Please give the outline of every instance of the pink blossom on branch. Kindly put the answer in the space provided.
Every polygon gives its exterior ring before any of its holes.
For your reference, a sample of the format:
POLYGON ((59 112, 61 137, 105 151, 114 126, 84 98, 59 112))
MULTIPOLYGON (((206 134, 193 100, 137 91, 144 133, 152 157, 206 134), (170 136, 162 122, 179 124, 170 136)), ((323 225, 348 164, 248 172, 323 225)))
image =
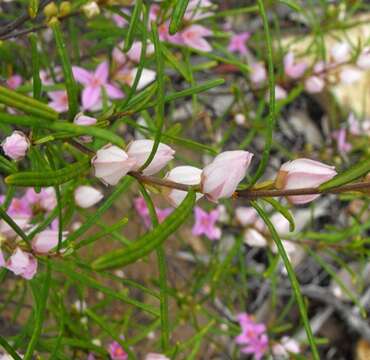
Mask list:
POLYGON ((136 163, 136 159, 130 158, 126 152, 120 148, 114 145, 109 144, 97 151, 95 156, 92 160, 92 164, 95 170, 95 176, 101 179, 105 184, 112 185, 116 185, 128 172, 132 170, 136 163))
POLYGON ((216 201, 221 198, 230 198, 235 191, 238 185, 244 178, 253 156, 253 154, 247 151, 235 150, 237 151, 227 151, 220 154, 208 165, 203 170, 201 180, 201 189, 210 201, 216 201))
MULTIPOLYGON (((55 230, 51 229, 49 230, 45 230, 37 234, 33 240, 32 241, 32 249, 37 253, 41 254, 45 254, 49 252, 58 245, 59 237, 59 230, 55 230)), ((62 237, 62 241, 66 238, 67 232, 63 232, 62 237)))
POLYGON ((107 94, 110 99, 119 99, 124 96, 123 92, 115 85, 108 81, 109 73, 109 66, 107 60, 98 65, 94 72, 89 71, 77 66, 73 66, 72 68, 75 79, 84 86, 82 94, 82 105, 84 109, 89 110, 95 110, 101 108, 102 94, 102 88, 104 88, 107 94))
POLYGON ((93 206, 99 202, 103 197, 103 196, 102 192, 98 190, 91 186, 83 185, 81 185, 75 189, 74 194, 75 203, 80 207, 83 208, 89 208, 93 206))
MULTIPOLYGON (((304 158, 286 162, 281 166, 275 181, 275 185, 277 189, 281 189, 283 190, 316 187, 329 180, 334 177, 337 173, 334 166, 330 166, 320 162, 304 158)), ((303 195, 287 196, 287 199, 294 204, 305 204, 312 201, 318 197, 319 197, 318 193, 311 195, 303 195)))
POLYGON ((192 229, 193 235, 197 236, 204 235, 211 240, 216 240, 220 239, 222 233, 220 228, 215 225, 219 217, 219 212, 217 209, 212 211, 208 213, 198 206, 194 208, 195 219, 195 223, 192 229))
MULTIPOLYGON (((132 170, 138 171, 145 163, 149 157, 152 150, 154 144, 153 140, 144 139, 142 140, 136 140, 129 144, 127 149, 127 153, 130 158, 134 160, 135 164, 132 170)), ((167 163, 173 159, 175 152, 172 148, 165 144, 161 143, 160 142, 154 157, 151 162, 143 171, 143 175, 152 175, 158 172, 167 165, 167 163)))
MULTIPOLYGON (((178 166, 169 171, 163 179, 167 180, 187 185, 193 185, 191 186, 199 185, 201 181, 201 176, 202 170, 198 168, 191 166, 178 166)), ((165 190, 166 198, 168 199, 172 206, 177 207, 183 201, 187 194, 187 192, 182 190, 174 189, 165 190)), ((201 193, 197 193, 196 198, 198 200, 203 196, 201 193)))
POLYGON ((287 76, 293 79, 297 79, 301 77, 305 72, 307 68, 307 64, 304 62, 297 62, 296 63, 294 54, 291 52, 289 52, 285 55, 284 60, 284 71, 287 76))

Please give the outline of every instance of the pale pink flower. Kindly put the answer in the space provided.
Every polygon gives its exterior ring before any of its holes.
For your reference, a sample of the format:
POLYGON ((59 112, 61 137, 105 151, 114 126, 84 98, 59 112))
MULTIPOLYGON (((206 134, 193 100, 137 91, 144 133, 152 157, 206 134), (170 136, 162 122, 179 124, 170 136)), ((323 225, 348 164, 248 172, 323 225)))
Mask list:
POLYGON ((10 158, 14 160, 21 160, 26 154, 29 148, 30 143, 26 135, 19 131, 14 131, 11 135, 5 138, 1 145, 5 154, 10 158))
POLYGON ((263 234, 259 231, 253 228, 247 228, 244 232, 243 237, 244 235, 244 243, 252 247, 266 247, 268 244, 266 239, 263 234))
POLYGON ((337 43, 332 47, 330 52, 334 62, 338 63, 342 63, 348 61, 350 57, 350 49, 351 51, 349 44, 345 42, 340 42, 342 43, 337 43))
POLYGON ((211 201, 216 201, 221 198, 227 198, 232 196, 241 180, 244 178, 253 156, 250 152, 238 150, 234 151, 227 151, 220 154, 208 165, 203 170, 201 180, 201 187, 202 193, 206 195, 211 201))
POLYGON ((300 351, 300 347, 298 342, 292 338, 285 336, 281 338, 280 342, 274 345, 273 344, 272 351, 273 355, 277 357, 282 357, 287 359, 290 358, 290 354, 298 354, 300 351))
POLYGON ((55 208, 57 204, 57 200, 55 190, 53 187, 48 187, 46 188, 42 188, 40 192, 38 193, 32 188, 28 188, 25 195, 25 199, 27 200, 30 205, 35 206, 35 205, 40 207, 44 210, 47 211, 51 211, 55 208))
POLYGON ((48 105, 56 111, 61 113, 69 111, 68 110, 68 96, 66 91, 65 90, 62 90, 58 91, 52 91, 48 93, 48 95, 51 99, 52 100, 48 105))
POLYGON ((183 45, 184 43, 183 39, 182 38, 181 32, 177 32, 177 33, 173 35, 169 34, 169 22, 167 21, 159 26, 158 29, 158 33, 160 40, 165 41, 167 41, 171 43, 183 45))
POLYGON ((127 153, 123 150, 117 146, 108 144, 108 145, 104 147, 97 151, 96 156, 92 160, 92 164, 95 170, 95 176, 99 178, 106 184, 112 185, 116 185, 120 180, 123 177, 130 171, 132 170, 136 163, 135 159, 129 157, 127 153))
POLYGON ((363 49, 357 60, 356 65, 363 70, 369 70, 370 68, 370 47, 363 49))
POLYGON ((91 353, 89 353, 87 359, 88 360, 96 360, 95 356, 91 353))
POLYGON ((196 236, 204 235, 211 240, 217 240, 221 238, 222 233, 220 228, 215 225, 219 217, 219 212, 217 209, 210 212, 209 213, 197 206, 194 209, 195 219, 195 223, 192 229, 192 234, 196 236))
MULTIPOLYGON (((85 115, 83 113, 79 113, 75 116, 74 121, 74 122, 76 125, 85 126, 92 126, 96 124, 97 123, 97 119, 96 118, 85 115)), ((80 141, 84 143, 88 143, 92 141, 92 137, 87 135, 84 135, 79 137, 80 141)))
POLYGON ((370 136, 370 118, 361 121, 355 117, 356 116, 352 113, 351 112, 348 118, 349 130, 351 134, 356 135, 361 135, 370 136))
MULTIPOLYGON (((142 49, 142 42, 138 41, 134 41, 130 49, 127 53, 127 57, 132 61, 138 63, 139 63, 142 49)), ((154 44, 151 42, 149 42, 146 47, 146 56, 148 56, 152 54, 154 54, 154 44)))
POLYGON ((145 357, 145 359, 143 360, 170 360, 169 358, 162 354, 154 353, 148 353, 145 357))
MULTIPOLYGON (((37 253, 42 254, 46 254, 58 245, 58 239, 59 241, 58 233, 59 235, 59 230, 55 230, 49 229, 51 230, 45 230, 37 234, 32 241, 32 249, 37 253)), ((62 235, 62 240, 63 242, 67 235, 67 232, 63 232, 62 235)))
MULTIPOLYGON (((125 27, 128 25, 128 21, 123 17, 117 14, 113 14, 112 18, 116 25, 121 28, 125 27)), ((121 9, 120 9, 123 13, 130 16, 131 15, 129 10, 124 8, 123 8, 121 9)))
POLYGON ((255 63, 250 66, 250 78, 253 84, 258 85, 266 81, 267 77, 267 72, 265 67, 263 63, 259 62, 257 63, 255 63))
MULTIPOLYGON (((115 74, 115 78, 125 83, 131 87, 133 86, 138 69, 138 68, 129 69, 127 68, 122 68, 115 74)), ((137 90, 141 90, 142 89, 151 83, 156 79, 156 72, 152 70, 143 68, 137 86, 137 90)))
MULTIPOLYGON (((278 100, 282 100, 286 98, 287 96, 288 95, 286 90, 282 87, 278 85, 275 85, 275 99, 278 100)), ((269 95, 269 92, 268 93, 269 95)))
POLYGON ((255 359, 260 360, 268 350, 268 338, 265 325, 261 323, 257 323, 247 314, 243 313, 238 316, 238 320, 242 331, 240 335, 235 338, 236 343, 242 346, 241 352, 247 354, 253 354, 255 359))
POLYGON ((81 185, 75 189, 74 196, 75 201, 78 206, 84 208, 88 208, 93 206, 99 202, 103 197, 103 196, 102 192, 98 190, 91 186, 81 185))
POLYGON ((289 52, 285 55, 284 60, 284 71, 287 76, 293 79, 297 79, 301 77, 305 72, 308 65, 304 62, 297 62, 296 63, 294 54, 291 52, 289 52))
POLYGON ((195 24, 187 27, 180 33, 182 42, 186 45, 192 48, 206 52, 212 51, 212 48, 208 41, 204 38, 213 35, 212 31, 200 25, 195 24))
MULTIPOLYGON (((127 151, 128 156, 135 161, 135 166, 134 164, 133 170, 138 171, 142 165, 144 165, 150 154, 154 144, 153 140, 142 139, 144 140, 136 140, 129 144, 127 151)), ((175 152, 172 148, 165 144, 160 143, 154 157, 150 164, 143 171, 143 175, 152 175, 158 172, 171 161, 174 157, 175 152)))
MULTIPOLYGON (((201 176, 202 170, 198 168, 191 166, 180 166, 174 168, 165 175, 164 179, 167 180, 187 185, 200 185, 201 180, 201 176)), ((172 206, 177 207, 183 201, 188 192, 176 189, 172 189, 167 192, 166 196, 172 206)), ((204 194, 197 193, 196 200, 199 200, 204 194)))
POLYGON ((116 86, 108 81, 109 73, 109 66, 107 60, 99 64, 94 72, 88 71, 82 68, 77 66, 72 67, 74 78, 84 86, 82 94, 82 104, 84 109, 94 109, 101 103, 102 95, 102 88, 104 88, 106 92, 108 97, 112 99, 119 99, 124 96, 123 92, 116 86))
POLYGON ((307 92, 312 93, 317 93, 321 92, 324 88, 325 86, 325 82, 321 77, 317 76, 309 76, 305 81, 305 88, 307 92))
POLYGON ((108 345, 108 351, 110 356, 112 360, 126 360, 128 359, 128 355, 118 342, 114 341, 108 345))
MULTIPOLYGON (((53 85, 54 83, 53 77, 49 71, 50 70, 40 70, 39 74, 41 81, 43 85, 53 85)), ((53 71, 55 78, 57 81, 62 80, 62 68, 59 66, 54 66, 53 69, 53 71)))
POLYGON ((352 148, 352 146, 351 144, 347 142, 346 137, 347 133, 345 128, 342 128, 332 133, 332 137, 336 140, 337 144, 338 151, 341 153, 345 153, 349 152, 352 148))
POLYGON ((21 197, 23 198, 13 198, 7 210, 7 214, 12 217, 15 216, 22 216, 31 218, 32 216, 32 209, 29 203, 25 197, 21 197))
MULTIPOLYGON (((25 230, 29 228, 30 217, 27 215, 22 214, 12 215, 12 219, 18 226, 20 229, 25 230)), ((17 235, 16 234, 12 227, 7 224, 4 220, 0 220, 0 234, 1 234, 7 237, 14 237, 17 235)))
POLYGON ((22 84, 23 80, 21 76, 19 75, 13 75, 9 77, 6 82, 7 86, 11 89, 14 90, 20 86, 22 84))
POLYGON ((258 215, 255 209, 251 207, 237 207, 235 211, 235 215, 236 219, 242 226, 246 226, 251 225, 257 220, 258 216, 258 215))
MULTIPOLYGON (((149 210, 143 197, 139 197, 135 199, 134 200, 134 205, 135 209, 138 213, 142 219, 146 227, 149 228, 151 227, 151 220, 149 210)), ((157 207, 155 207, 155 209, 159 224, 160 223, 162 222, 171 214, 172 210, 171 208, 166 208, 162 209, 157 207)))
POLYGON ((37 271, 37 261, 35 257, 31 254, 23 251, 18 247, 11 256, 6 263, 6 268, 11 271, 16 275, 19 275, 25 279, 29 280, 33 278, 37 271))
POLYGON ((206 17, 212 15, 212 13, 208 11, 204 11, 206 10, 213 5, 211 1, 207 0, 190 0, 187 7, 184 17, 187 21, 192 21, 201 19, 206 17))
MULTIPOLYGON (((280 168, 275 182, 276 188, 285 190, 292 189, 298 189, 303 188, 316 187, 329 180, 334 177, 337 173, 334 166, 330 166, 320 162, 308 159, 302 158, 284 163, 280 168)), ((317 193, 316 195, 303 195, 287 196, 288 200, 294 204, 305 204, 319 197, 317 193)))
POLYGON ((359 69, 355 67, 351 66, 349 66, 340 71, 340 82, 343 84, 347 85, 351 84, 360 80, 363 75, 363 72, 359 69))
POLYGON ((237 34, 233 34, 230 39, 228 46, 228 50, 231 52, 236 53, 238 52, 239 54, 244 55, 248 53, 248 50, 246 46, 246 42, 247 42, 251 35, 249 32, 244 32, 237 34))

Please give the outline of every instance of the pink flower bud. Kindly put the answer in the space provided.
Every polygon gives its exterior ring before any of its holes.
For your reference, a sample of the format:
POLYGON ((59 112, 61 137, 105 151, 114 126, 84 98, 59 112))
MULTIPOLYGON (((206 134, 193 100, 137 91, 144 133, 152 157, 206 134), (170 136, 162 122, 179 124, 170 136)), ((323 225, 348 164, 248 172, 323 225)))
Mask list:
MULTIPOLYGON (((280 168, 275 183, 276 188, 284 190, 316 187, 329 180, 334 177, 337 173, 334 166, 330 166, 320 162, 302 158, 284 163, 280 168)), ((294 204, 305 204, 312 201, 318 197, 319 197, 318 193, 313 195, 303 195, 287 196, 288 200, 294 204)))
MULTIPOLYGON (((74 123, 77 125, 84 126, 91 126, 96 124, 97 123, 97 119, 89 116, 84 115, 83 113, 78 113, 74 119, 74 123)), ((92 141, 93 138, 89 135, 79 136, 80 141, 84 143, 88 143, 92 141)))
POLYGON ((128 355, 118 342, 114 341, 113 342, 109 344, 108 349, 109 354, 112 360, 126 360, 128 359, 128 355))
POLYGON ((123 177, 130 171, 132 170, 136 163, 135 159, 130 158, 125 151, 114 145, 108 145, 97 151, 96 156, 92 160, 92 164, 95 170, 95 176, 101 179, 105 184, 112 185, 116 185, 120 180, 123 177))
POLYGON ((74 194, 74 198, 76 203, 79 207, 86 208, 88 208, 93 206, 97 203, 103 198, 103 194, 98 190, 93 187, 89 186, 80 186, 75 190, 74 194))
POLYGON ((284 68, 285 74, 289 77, 293 79, 297 79, 301 77, 304 73, 308 65, 304 62, 295 62, 295 58, 293 52, 289 52, 285 55, 284 60, 284 68))
MULTIPOLYGON (((135 160, 135 165, 133 170, 137 171, 145 163, 149 156, 152 150, 154 142, 153 140, 137 140, 130 143, 128 147, 127 152, 130 158, 135 160)), ((173 159, 175 152, 172 148, 165 144, 160 143, 157 150, 155 155, 152 161, 143 171, 143 175, 152 175, 160 171, 167 163, 173 159)))
MULTIPOLYGON (((57 230, 44 230, 36 235, 32 242, 32 248, 36 253, 45 254, 52 250, 52 249, 58 245, 59 236, 58 238, 59 231, 57 230)), ((64 240, 67 234, 67 232, 63 232, 62 236, 62 240, 64 240)))
POLYGON ((97 123, 97 119, 89 116, 84 115, 83 113, 78 113, 74 119, 74 123, 77 125, 84 126, 89 126, 94 125, 97 123))
POLYGON ((14 160, 19 160, 23 158, 25 156, 30 145, 28 138, 22 132, 18 131, 14 131, 11 136, 9 136, 3 141, 1 145, 2 145, 4 152, 7 156, 14 160))
MULTIPOLYGON (((164 179, 183 184, 188 185, 200 185, 201 180, 201 176, 202 170, 198 168, 191 166, 180 166, 174 168, 166 174, 164 179)), ((176 207, 183 201, 186 196, 187 192, 180 190, 172 189, 166 194, 168 199, 172 206, 176 207)), ((199 200, 203 195, 197 192, 196 199, 199 200)))
POLYGON ((312 76, 308 78, 307 78, 305 82, 305 88, 307 92, 312 93, 318 93, 322 91, 325 85, 325 81, 321 78, 317 76, 312 76))
POLYGON ((208 165, 203 170, 201 180, 201 189, 210 201, 216 201, 221 198, 227 198, 232 196, 238 185, 243 179, 252 159, 253 155, 247 151, 235 150, 237 151, 227 151, 220 154, 208 165))
POLYGON ((37 261, 35 257, 31 254, 23 251, 19 248, 17 248, 8 260, 6 264, 7 269, 11 271, 16 275, 19 275, 28 280, 33 278, 37 271, 37 261))

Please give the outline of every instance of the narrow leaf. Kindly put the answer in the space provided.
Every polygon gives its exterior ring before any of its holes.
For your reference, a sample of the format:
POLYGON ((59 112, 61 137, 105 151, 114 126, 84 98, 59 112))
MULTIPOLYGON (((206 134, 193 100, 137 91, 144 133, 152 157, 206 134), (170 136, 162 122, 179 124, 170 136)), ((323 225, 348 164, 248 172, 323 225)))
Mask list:
POLYGON ((71 180, 84 174, 89 170, 90 166, 90 160, 84 160, 57 170, 50 170, 38 172, 31 171, 29 172, 19 172, 11 175, 5 178, 5 182, 9 185, 20 186, 38 186, 42 187, 59 185, 71 180))
POLYGON ((340 174, 339 174, 330 180, 322 184, 319 188, 322 191, 341 186, 359 178, 367 174, 370 170, 370 157, 369 157, 348 169, 340 174))
POLYGON ((77 86, 73 74, 71 65, 61 29, 59 20, 55 18, 54 20, 50 21, 50 25, 54 35, 59 56, 61 61, 63 73, 65 81, 66 89, 68 96, 69 114, 69 118, 72 119, 76 114, 78 110, 78 99, 77 86))
POLYGON ((131 245, 123 249, 119 249, 102 256, 93 262, 93 268, 97 270, 102 270, 121 267, 134 262, 150 253, 150 252, 161 244, 184 223, 187 218, 191 213, 195 202, 195 193, 191 190, 177 209, 176 208, 170 216, 153 230, 137 240, 131 245))
POLYGON ((179 0, 175 2, 175 3, 173 12, 169 28, 169 34, 174 35, 179 29, 187 7, 189 2, 189 0, 179 0))
POLYGON ((131 17, 128 30, 126 36, 124 44, 124 51, 126 52, 130 50, 132 46, 134 37, 134 32, 135 30, 140 17, 142 5, 142 0, 137 0, 131 17))

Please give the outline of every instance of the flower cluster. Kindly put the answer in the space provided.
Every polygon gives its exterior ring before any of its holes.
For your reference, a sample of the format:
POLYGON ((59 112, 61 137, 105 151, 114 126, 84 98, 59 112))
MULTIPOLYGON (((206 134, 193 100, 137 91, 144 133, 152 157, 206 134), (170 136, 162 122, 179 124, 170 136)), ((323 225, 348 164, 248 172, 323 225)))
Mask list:
POLYGON ((268 349, 268 336, 266 332, 266 326, 261 323, 256 323, 247 313, 243 313, 238 315, 238 321, 240 325, 242 333, 236 337, 236 343, 242 346, 241 352, 247 354, 253 354, 255 359, 258 360, 262 359, 262 358, 268 349))

